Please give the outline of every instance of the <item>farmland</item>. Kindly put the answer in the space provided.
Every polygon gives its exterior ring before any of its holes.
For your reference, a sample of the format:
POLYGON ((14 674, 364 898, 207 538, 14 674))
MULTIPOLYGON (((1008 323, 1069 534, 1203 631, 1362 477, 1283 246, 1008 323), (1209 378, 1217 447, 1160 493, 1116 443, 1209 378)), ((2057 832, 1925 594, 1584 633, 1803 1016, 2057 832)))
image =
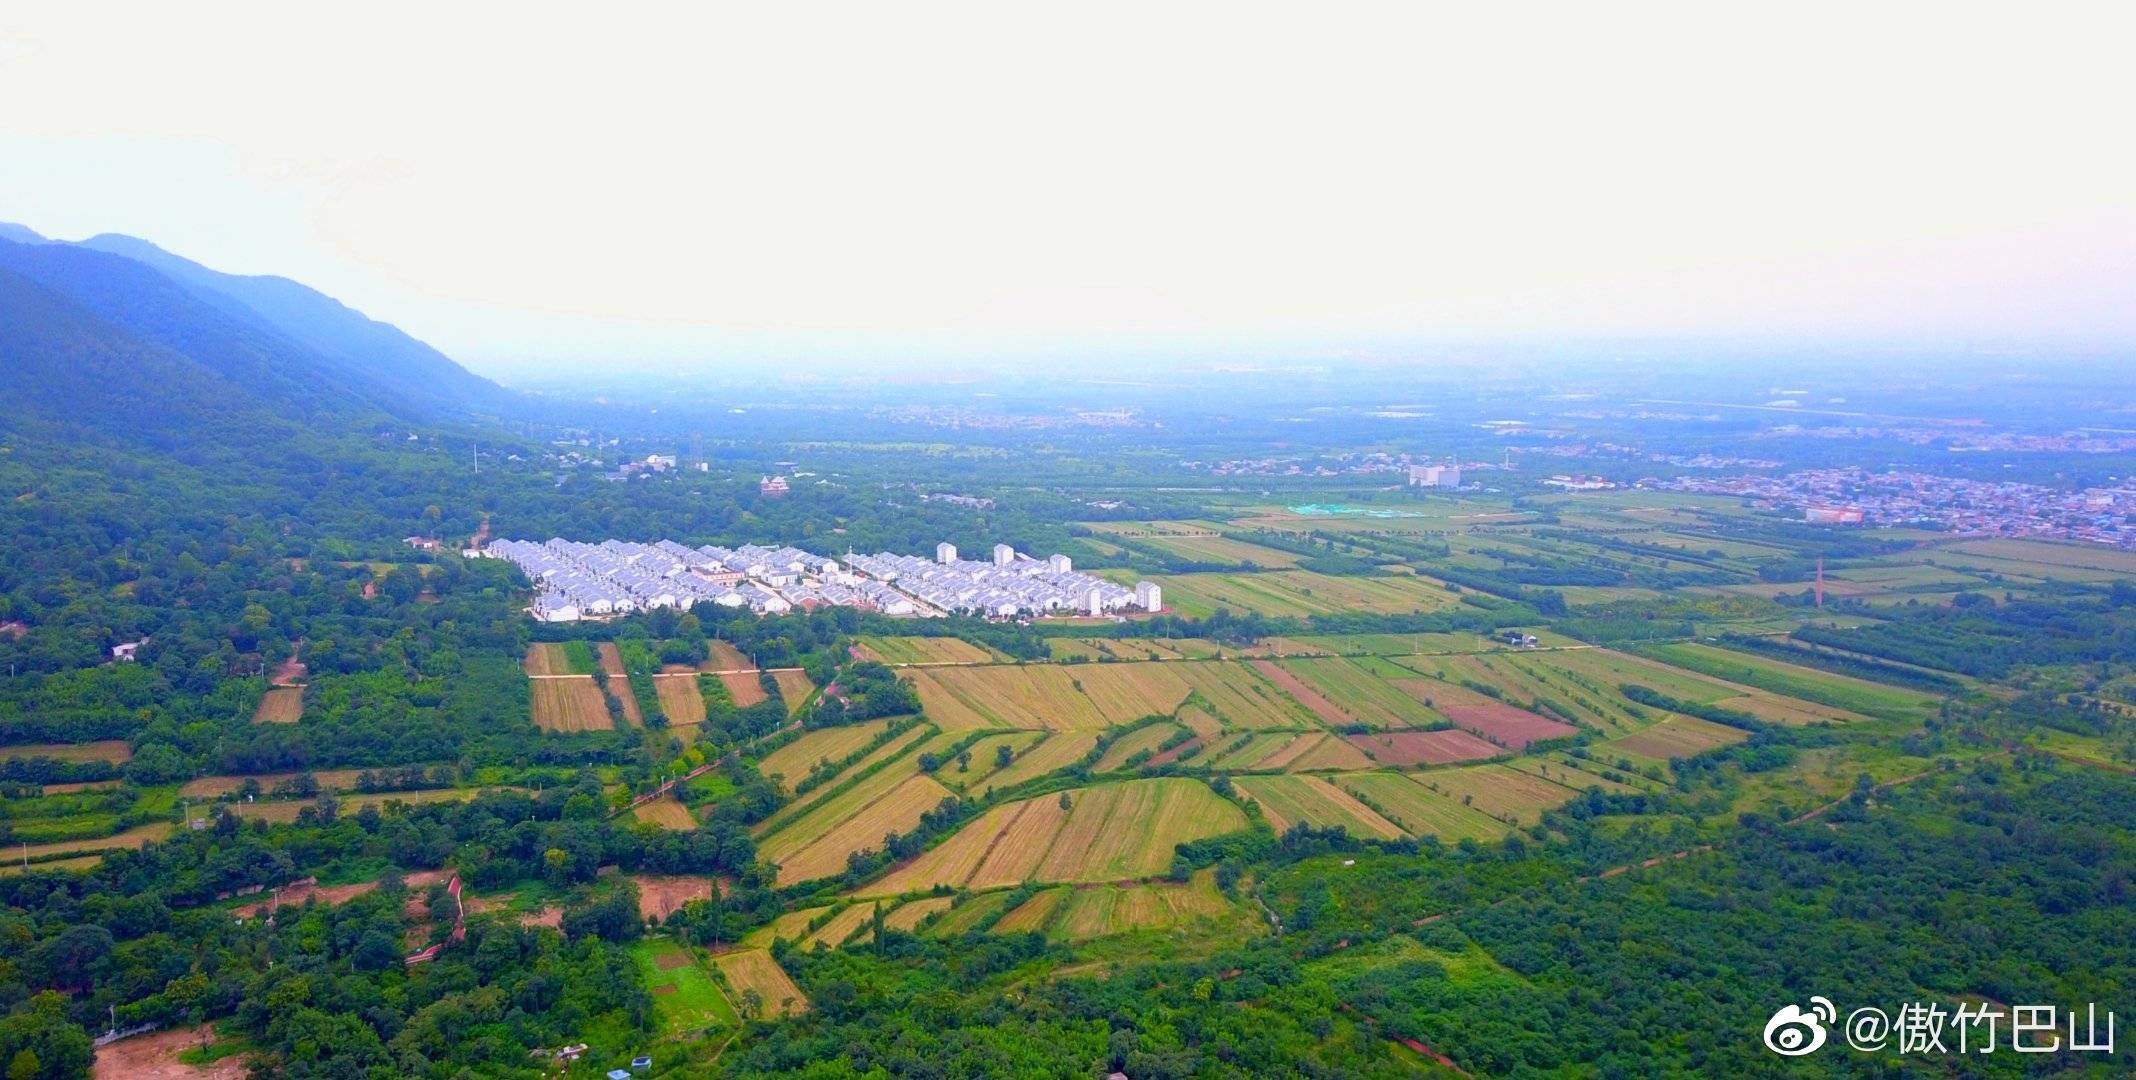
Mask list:
POLYGON ((1367 735, 1352 735, 1343 737, 1372 761, 1383 765, 1408 766, 1423 764, 1445 764, 1486 759, 1506 753, 1505 749, 1461 729, 1444 729, 1432 731, 1408 731, 1367 735))
POLYGON ((591 677, 559 676, 529 680, 533 721, 543 731, 566 732, 610 730, 614 725, 606 698, 591 677))
POLYGON ((268 689, 263 695, 253 717, 254 723, 294 723, 300 721, 303 711, 303 688, 295 686, 276 686, 268 689))
POLYGON ((1443 794, 1428 789, 1419 779, 1396 773, 1374 772, 1342 775, 1333 779, 1336 785, 1373 808, 1409 835, 1438 837, 1448 842, 1470 839, 1485 840, 1501 838, 1510 831, 1510 826, 1443 794))
POLYGON ((656 676, 653 682, 662 713, 666 716, 671 726, 685 726, 703 723, 706 716, 706 705, 699 688, 697 676, 693 673, 656 676))
POLYGON ((663 939, 651 939, 632 944, 631 953, 654 1004, 663 1032, 670 1037, 687 1037, 712 1029, 738 1027, 739 1018, 701 959, 688 947, 663 939))
POLYGON ((132 756, 131 747, 123 740, 112 739, 77 744, 57 743, 0 745, 0 759, 24 759, 45 758, 65 762, 103 762, 113 764, 125 764, 132 756))
POLYGON ((1398 678, 1409 673, 1376 658, 1331 658, 1327 659, 1291 659, 1278 662, 1256 661, 1257 666, 1279 663, 1341 717, 1340 724, 1361 724, 1380 729, 1400 729, 1439 726, 1445 719, 1424 703, 1423 699, 1387 681, 1390 674, 1398 678))
POLYGON ((1058 794, 999 805, 965 826, 941 844, 861 890, 863 895, 895 895, 943 884, 983 889, 1033 880, 1048 882, 1118 881, 1152 877, 1169 868, 1176 843, 1243 828, 1244 815, 1197 780, 1167 778, 1100 785, 1068 791, 1069 809, 1062 810, 1058 794))
POLYGON ((1693 643, 1676 643, 1643 647, 1642 653, 1662 662, 1767 691, 1862 714, 1895 719, 1923 719, 1935 712, 1937 698, 1928 694, 1791 664, 1718 646, 1693 643))
POLYGON ((720 954, 714 958, 714 964, 734 995, 736 1009, 745 1018, 765 1018, 791 1015, 806 1011, 809 1003, 806 996, 766 950, 746 949, 720 954))
POLYGON ((1689 716, 1672 715, 1641 731, 1606 742, 1602 746, 1658 761, 1691 756, 1747 738, 1747 734, 1739 730, 1689 716))
POLYGON ((698 824, 686 807, 672 797, 665 797, 642 804, 632 810, 634 820, 671 830, 684 831, 696 828, 698 824))
POLYGON ((894 665, 917 664, 967 664, 997 662, 1003 657, 989 649, 951 637, 898 637, 872 636, 863 638, 855 645, 856 655, 894 665))
POLYGON ((806 776, 820 763, 837 763, 859 751, 888 728, 890 720, 882 719, 810 731, 764 756, 758 763, 759 770, 767 777, 785 777, 788 787, 806 776))
POLYGON ((716 676, 737 708, 743 708, 760 703, 768 697, 758 673, 752 672, 726 673, 716 676))
POLYGON ((885 834, 908 832, 922 815, 953 794, 928 775, 900 775, 901 770, 885 769, 846 791, 822 800, 775 832, 765 835, 759 848, 762 859, 779 864, 778 879, 782 885, 843 872, 850 852, 879 847, 885 834))
POLYGON ((1340 827, 1359 837, 1390 839, 1403 835, 1403 830, 1360 801, 1351 793, 1335 786, 1323 778, 1308 776, 1256 776, 1237 779, 1235 785, 1258 804, 1271 826, 1280 833, 1296 825, 1305 824, 1321 827, 1340 827))
POLYGON ((1382 614, 1440 611, 1456 603, 1455 597, 1440 586, 1417 576, 1337 577, 1300 569, 1254 573, 1198 573, 1159 578, 1167 606, 1190 618, 1205 618, 1220 609, 1274 616, 1332 615, 1350 611, 1382 614))

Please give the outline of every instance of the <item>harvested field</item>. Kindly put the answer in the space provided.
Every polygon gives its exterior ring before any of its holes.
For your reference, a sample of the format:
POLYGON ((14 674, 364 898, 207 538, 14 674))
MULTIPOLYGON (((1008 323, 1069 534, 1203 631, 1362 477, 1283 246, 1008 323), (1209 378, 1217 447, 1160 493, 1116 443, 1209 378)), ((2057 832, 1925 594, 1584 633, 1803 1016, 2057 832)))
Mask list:
POLYGON ((90 1075, 93 1080, 245 1080, 248 1074, 245 1055, 229 1055, 207 1065, 195 1066, 184 1063, 179 1056, 184 1051, 211 1044, 216 1039, 212 1023, 189 1028, 169 1028, 121 1040, 95 1049, 90 1075))
POLYGON ((1218 718, 1196 704, 1190 703, 1181 707, 1175 715, 1177 720, 1192 731, 1205 742, 1217 738, 1224 729, 1223 722, 1218 718))
POLYGON ((1069 894, 1075 890, 1063 888, 1040 890, 1024 903, 1006 913, 994 926, 992 932, 1005 933, 1043 932, 1054 913, 1069 894))
POLYGON ((698 824, 687 808, 671 795, 641 805, 633 809, 633 817, 638 822, 656 825, 668 830, 685 831, 695 829, 698 824))
POLYGON ((1001 747, 1007 747, 1018 757, 1044 740, 1051 733, 1028 731, 1005 731, 983 736, 968 747, 969 765, 961 768, 956 761, 945 762, 933 775, 948 786, 967 792, 979 791, 989 786, 989 778, 1001 771, 998 754, 1001 747))
POLYGON ((264 693, 252 718, 254 723, 294 723, 300 720, 303 712, 303 688, 295 686, 279 686, 271 688, 264 693))
MULTIPOLYGON (((590 676, 530 679, 533 722, 543 730, 551 732, 571 732, 613 729, 613 720, 602 692, 590 676)), ((633 705, 626 693, 622 697, 627 709, 633 705)))
POLYGON ((1103 772, 1124 768, 1128 759, 1143 751, 1149 751, 1153 756, 1165 740, 1181 734, 1184 730, 1180 725, 1169 723, 1158 723, 1141 728, 1115 739, 1098 761, 1094 771, 1103 772))
POLYGON ((969 932, 1005 904, 1010 894, 1006 892, 995 892, 971 897, 947 911, 931 928, 931 933, 938 937, 953 937, 969 932))
POLYGON ((1330 770, 1363 770, 1373 768, 1373 763, 1356 746, 1333 734, 1328 734, 1306 749, 1290 762, 1287 770, 1294 772, 1330 770))
POLYGON ((1299 824, 1308 824, 1319 827, 1340 827, 1360 838, 1394 839, 1403 835, 1402 829, 1356 799, 1354 795, 1317 777, 1301 776, 1260 777, 1238 777, 1234 782, 1238 789, 1254 799, 1271 825, 1279 834, 1299 824))
POLYGON ((1036 745, 1021 754, 1006 768, 1000 770, 978 787, 982 792, 988 789, 1006 789, 1015 785, 1076 764, 1089 754, 1098 741, 1098 732, 1052 732, 1036 745))
POLYGON ((1493 817, 1526 826, 1538 822, 1542 812, 1570 801, 1576 793, 1573 789, 1501 764, 1494 764, 1468 768, 1452 769, 1411 776, 1412 780, 1493 817))
POLYGON ((760 857, 779 864, 778 884, 785 885, 844 872, 848 856, 853 852, 880 847, 886 834, 909 832, 923 815, 953 794, 929 776, 911 775, 887 790, 876 791, 867 782, 794 820, 788 827, 766 837, 760 845, 760 857))
POLYGON ((1351 722, 1350 715, 1293 674, 1273 661, 1263 659, 1252 661, 1253 667, 1275 685, 1282 689, 1323 722, 1333 726, 1340 726, 1351 722))
MULTIPOLYGON (((270 791, 276 786, 301 774, 293 772, 279 772, 249 776, 223 775, 196 778, 180 787, 180 796, 192 799, 212 799, 239 791, 247 779, 258 781, 263 791, 270 791)), ((321 789, 332 791, 354 791, 358 776, 365 770, 355 769, 316 770, 312 775, 321 789)))
POLYGON ((1206 618, 1219 609, 1258 613, 1272 617, 1326 615, 1354 612, 1389 614, 1439 611, 1458 602, 1456 597, 1436 584, 1417 576, 1340 577, 1299 570, 1285 570, 1259 573, 1197 573, 1158 578, 1169 607, 1189 618, 1206 618))
POLYGON ((1235 664, 1210 662, 1174 663, 1139 662, 1096 665, 1006 665, 921 669, 909 672, 929 717, 951 731, 992 727, 1098 730, 1153 715, 1172 715, 1192 694, 1205 710, 1238 727, 1297 727, 1307 722, 1303 713, 1279 691, 1235 664))
POLYGON ((695 673, 656 676, 652 679, 661 711, 667 718, 671 726, 688 726, 702 723, 706 717, 706 707, 695 673))
POLYGON ((994 807, 941 844, 861 890, 863 895, 893 895, 947 884, 985 890, 1027 881, 1114 881, 1154 876, 1168 869, 1177 843, 1244 828, 1243 814, 1199 782, 1175 777, 1095 786, 1068 792, 1071 809, 1062 811, 1058 793, 994 807))
POLYGON ((767 699, 768 695, 764 689, 759 673, 753 672, 721 674, 718 678, 737 707, 742 708, 757 704, 767 699))
POLYGON ((1468 732, 1456 729, 1420 732, 1408 731, 1369 735, 1353 735, 1343 737, 1377 763, 1402 767, 1420 764, 1443 764, 1486 759, 1507 753, 1506 749, 1488 742, 1468 732))
POLYGON ((723 640, 713 640, 708 643, 708 657, 704 666, 706 671, 715 671, 754 670, 756 666, 752 660, 742 654, 730 643, 723 640))
MULTIPOLYGON (((1387 680, 1389 674, 1407 675, 1407 671, 1375 658, 1290 659, 1277 664, 1257 660, 1256 665, 1269 664, 1293 675, 1327 706, 1314 704, 1314 712, 1334 725, 1365 724, 1377 729, 1392 730, 1432 727, 1442 722, 1441 716, 1420 699, 1387 680), (1331 708, 1337 717, 1329 719, 1331 708)), ((1300 691, 1286 684, 1295 697, 1300 691)))
POLYGON ((909 636, 903 637, 870 636, 861 638, 855 647, 859 656, 892 665, 919 664, 978 664, 998 662, 1003 658, 991 650, 958 638, 909 636))
POLYGON ((559 930, 564 912, 562 906, 548 906, 538 911, 522 915, 519 921, 522 927, 545 927, 559 930))
POLYGON ((785 778, 788 787, 805 777, 820 762, 839 762, 857 752, 887 729, 891 721, 886 718, 849 725, 813 730, 764 756, 758 763, 758 770, 768 778, 785 778))
POLYGON ((590 674, 586 672, 575 672, 562 643, 534 643, 529 646, 524 662, 524 671, 531 677, 541 677, 574 674, 590 674))
POLYGON ((1598 788, 1609 794, 1625 794, 1637 792, 1641 789, 1574 766, 1569 763, 1546 757, 1523 757, 1509 761, 1507 765, 1577 791, 1598 788))
POLYGON ((803 671, 796 669, 783 669, 772 673, 790 717, 799 713, 815 690, 815 686, 803 671))
POLYGON ((1080 659, 1093 661, 1108 658, 1121 661, 1208 659, 1225 652, 1225 647, 1215 642, 1193 638, 1162 639, 1153 638, 1054 637, 1047 639, 1049 653, 1054 660, 1080 659))
POLYGON ((1212 713, 1231 728, 1307 728, 1315 726, 1314 713, 1257 667, 1238 662, 1171 664, 1168 668, 1177 673, 1193 692, 1193 702, 1212 713))
POLYGON ((7 849, 6 855, 16 860, 19 865, 24 859, 33 863, 42 858, 60 855, 121 849, 138 849, 149 843, 166 839, 176 831, 176 826, 168 822, 150 822, 107 837, 40 844, 14 845, 7 849))
POLYGON ((59 743, 0 745, 0 760, 45 758, 67 762, 107 762, 113 764, 124 764, 132 758, 131 749, 127 741, 113 739, 77 744, 59 743))
POLYGON ((812 924, 827 916, 831 909, 830 904, 782 913, 775 917, 767 926, 759 928, 747 934, 741 943, 746 947, 768 949, 776 939, 797 943, 809 936, 812 924))
POLYGON ((0 876, 9 876, 26 873, 77 872, 92 869, 102 862, 103 855, 88 855, 48 860, 27 865, 17 862, 0 862, 0 876))
MULTIPOLYGON (((471 788, 453 788, 381 793, 349 794, 338 797, 339 812, 345 815, 358 813, 366 805, 383 807, 392 802, 411 804, 464 801, 474 798, 480 792, 471 788)), ((235 815, 243 819, 285 823, 295 821, 303 809, 316 806, 318 799, 290 799, 243 803, 231 803, 226 806, 235 815)))
POLYGON ((1260 770, 1272 770, 1288 768, 1301 757, 1333 736, 1323 732, 1290 734, 1254 761, 1249 767, 1260 770))
POLYGON ((919 928, 919 924, 932 914, 949 910, 954 901, 953 897, 944 896, 918 899, 901 904, 885 916, 886 928, 909 932, 914 932, 919 928))
POLYGON ((1274 753, 1302 736, 1287 732, 1248 732, 1227 735, 1202 756, 1210 767, 1225 769, 1251 769, 1262 758, 1274 753))
POLYGON ((805 948, 820 944, 834 948, 843 944, 872 919, 873 905, 869 903, 856 903, 847 907, 834 916, 801 943, 805 948))
POLYGON ((738 1008, 747 1019, 746 995, 753 991, 761 1005, 761 1016, 765 1018, 798 1014, 807 1010, 809 1002, 801 990, 765 950, 750 949, 731 952, 714 957, 714 962, 730 988, 734 990, 738 1008))
POLYGON ((1502 746, 1515 750, 1523 750, 1534 742, 1571 736, 1577 733, 1578 729, 1514 706, 1494 702, 1474 705, 1442 705, 1437 709, 1459 726, 1502 746))
POLYGON ((1683 715, 1672 714, 1663 720, 1641 731, 1603 743, 1596 749, 1609 748, 1659 761, 1691 756, 1747 739, 1749 734, 1738 729, 1683 715))
POLYGON ((42 784, 38 787, 43 795, 71 794, 86 791, 109 790, 119 788, 124 784, 124 780, 108 780, 42 784))
POLYGON ((1379 808, 1382 815, 1411 835, 1434 835, 1449 843, 1468 838, 1488 840, 1501 838, 1510 832, 1510 826, 1444 795, 1431 791, 1407 776, 1393 773, 1372 772, 1343 775, 1331 778, 1335 784, 1379 808))

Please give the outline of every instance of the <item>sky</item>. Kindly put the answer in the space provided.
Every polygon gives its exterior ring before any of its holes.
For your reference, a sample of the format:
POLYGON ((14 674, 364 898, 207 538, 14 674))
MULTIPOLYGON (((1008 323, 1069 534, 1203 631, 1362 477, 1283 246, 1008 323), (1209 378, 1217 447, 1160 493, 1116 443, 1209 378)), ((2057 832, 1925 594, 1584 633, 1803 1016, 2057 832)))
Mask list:
POLYGON ((290 275, 416 334, 482 371, 850 360, 922 365, 947 358, 1327 354, 1394 358, 1439 342, 1714 338, 2111 348, 2136 342, 2136 140, 2127 135, 2136 71, 2124 54, 2136 17, 2113 5, 1815 4, 399 4, 42 4, 11 5, 0 36, 0 216, 62 239, 128 232, 224 271, 290 275))

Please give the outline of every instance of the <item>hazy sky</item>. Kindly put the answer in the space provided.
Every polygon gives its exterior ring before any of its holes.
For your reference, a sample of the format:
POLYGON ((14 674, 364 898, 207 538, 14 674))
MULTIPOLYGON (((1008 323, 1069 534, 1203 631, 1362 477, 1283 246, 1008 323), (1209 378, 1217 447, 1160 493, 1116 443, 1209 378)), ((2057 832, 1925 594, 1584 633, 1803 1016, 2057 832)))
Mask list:
POLYGON ((687 4, 99 4, 11 3, 0 40, 0 216, 63 238, 127 231, 221 269, 300 278, 494 373, 519 362, 1015 352, 1365 349, 1447 339, 1720 334, 2023 342, 2136 342, 2136 75, 2126 6, 1901 4, 687 4))

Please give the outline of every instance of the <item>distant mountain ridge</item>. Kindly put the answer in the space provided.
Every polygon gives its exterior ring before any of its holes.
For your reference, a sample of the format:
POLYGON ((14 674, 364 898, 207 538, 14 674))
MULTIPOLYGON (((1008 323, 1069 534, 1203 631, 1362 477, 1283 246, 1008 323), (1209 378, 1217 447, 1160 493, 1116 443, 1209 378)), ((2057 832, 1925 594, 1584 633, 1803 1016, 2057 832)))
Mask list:
POLYGON ((223 274, 132 237, 105 234, 79 244, 47 240, 23 226, 0 223, 0 394, 0 420, 45 421, 78 431, 96 431, 124 440, 173 438, 190 424, 206 427, 244 415, 254 422, 392 419, 410 422, 445 421, 500 411, 513 395, 389 324, 376 321, 297 281, 223 274))

